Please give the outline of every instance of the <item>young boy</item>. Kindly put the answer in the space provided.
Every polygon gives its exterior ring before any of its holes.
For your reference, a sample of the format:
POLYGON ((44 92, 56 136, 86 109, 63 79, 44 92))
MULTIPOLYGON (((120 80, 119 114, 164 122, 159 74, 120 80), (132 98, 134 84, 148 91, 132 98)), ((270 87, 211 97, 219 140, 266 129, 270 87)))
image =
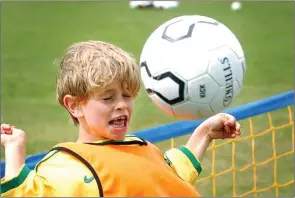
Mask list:
POLYGON ((25 166, 26 137, 23 131, 7 124, 1 124, 1 144, 5 149, 6 166, 5 176, 1 181, 1 196, 90 196, 94 197, 99 196, 123 196, 189 196, 194 197, 199 196, 193 185, 201 170, 200 162, 212 139, 234 138, 240 135, 240 126, 232 115, 224 114, 218 114, 204 121, 194 132, 185 146, 168 150, 163 156, 156 146, 138 137, 127 135, 129 124, 131 119, 134 101, 140 89, 140 71, 133 58, 123 50, 111 44, 99 41, 87 41, 73 44, 69 47, 60 64, 60 71, 57 81, 57 98, 59 102, 69 113, 79 132, 78 141, 58 144, 37 164, 35 170, 31 170, 25 166))

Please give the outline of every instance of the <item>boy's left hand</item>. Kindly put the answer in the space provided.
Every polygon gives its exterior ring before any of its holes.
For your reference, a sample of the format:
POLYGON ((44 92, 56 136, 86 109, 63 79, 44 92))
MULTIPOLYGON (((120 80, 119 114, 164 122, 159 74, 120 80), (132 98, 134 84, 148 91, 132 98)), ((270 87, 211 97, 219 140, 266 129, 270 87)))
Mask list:
POLYGON ((195 154, 199 161, 201 161, 209 145, 213 139, 217 139, 234 138, 238 136, 240 136, 240 125, 233 116, 225 113, 219 113, 209 118, 196 128, 186 145, 187 148, 195 154))
POLYGON ((205 135, 210 137, 210 139, 219 139, 234 138, 241 135, 240 128, 241 128, 240 124, 236 121, 235 117, 229 114, 224 113, 220 113, 214 116, 213 116, 206 120, 202 123, 205 135))

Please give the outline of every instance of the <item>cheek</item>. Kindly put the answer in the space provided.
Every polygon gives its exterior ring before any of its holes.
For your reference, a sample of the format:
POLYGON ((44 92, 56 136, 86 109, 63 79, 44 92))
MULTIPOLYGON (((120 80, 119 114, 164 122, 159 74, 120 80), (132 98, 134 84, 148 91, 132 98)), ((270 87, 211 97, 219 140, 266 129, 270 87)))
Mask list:
POLYGON ((133 110, 134 105, 134 101, 132 100, 128 102, 128 106, 129 112, 132 112, 133 110))
POLYGON ((97 102, 93 101, 92 101, 90 102, 84 106, 83 111, 84 116, 88 123, 89 124, 97 123, 102 120, 107 119, 108 119, 110 109, 105 105, 103 105, 97 102))

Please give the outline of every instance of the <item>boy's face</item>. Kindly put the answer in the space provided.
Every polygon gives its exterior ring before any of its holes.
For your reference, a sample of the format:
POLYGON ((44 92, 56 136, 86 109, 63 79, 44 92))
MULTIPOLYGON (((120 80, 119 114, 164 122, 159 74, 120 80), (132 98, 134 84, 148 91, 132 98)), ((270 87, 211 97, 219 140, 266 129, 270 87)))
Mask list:
POLYGON ((105 91, 101 93, 97 93, 92 96, 81 105, 81 109, 83 113, 83 118, 84 122, 80 122, 80 126, 82 123, 84 129, 88 129, 95 137, 105 139, 119 140, 123 139, 127 132, 128 128, 131 118, 134 102, 133 98, 123 91, 121 86, 119 83, 115 83, 110 86, 105 91))

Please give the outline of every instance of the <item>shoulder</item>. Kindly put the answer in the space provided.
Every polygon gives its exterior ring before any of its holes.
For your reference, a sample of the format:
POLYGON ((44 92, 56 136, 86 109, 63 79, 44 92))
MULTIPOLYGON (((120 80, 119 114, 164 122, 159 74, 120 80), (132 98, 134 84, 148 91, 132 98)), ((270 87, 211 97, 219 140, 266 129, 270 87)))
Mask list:
POLYGON ((47 174, 54 173, 55 176, 57 171, 61 171, 60 173, 63 175, 69 175, 73 178, 75 176, 80 176, 86 173, 90 172, 87 167, 83 164, 77 159, 69 154, 62 151, 59 151, 55 150, 50 152, 37 164, 35 168, 36 172, 46 172, 47 174), (76 170, 73 172, 71 171, 76 170))
POLYGON ((36 174, 46 179, 47 182, 54 187, 56 196, 66 196, 71 195, 80 196, 84 196, 83 192, 88 191, 95 191, 95 195, 97 195, 96 185, 92 178, 92 174, 88 168, 82 163, 78 160, 72 156, 64 152, 60 151, 51 151, 35 166, 36 174))

